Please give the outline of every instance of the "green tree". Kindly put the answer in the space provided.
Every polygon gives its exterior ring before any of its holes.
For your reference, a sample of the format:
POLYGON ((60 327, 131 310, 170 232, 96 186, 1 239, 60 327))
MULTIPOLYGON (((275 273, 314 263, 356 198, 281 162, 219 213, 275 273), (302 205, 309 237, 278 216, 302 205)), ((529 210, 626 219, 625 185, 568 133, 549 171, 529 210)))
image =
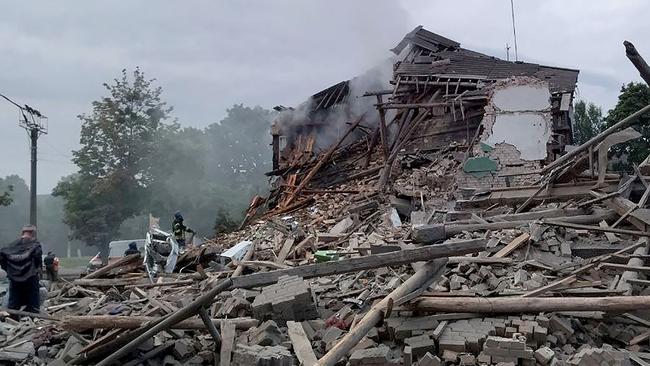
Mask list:
POLYGON ((0 206, 6 206, 10 205, 13 201, 13 200, 10 193, 9 192, 13 191, 13 186, 8 186, 6 191, 1 195, 0 196, 0 206))
POLYGON ((579 145, 587 141, 602 131, 604 123, 601 108, 592 103, 587 104, 581 100, 576 103, 574 107, 574 143, 579 145))
MULTIPOLYGON (((611 126, 640 109, 650 104, 650 89, 645 83, 635 83, 633 82, 623 86, 616 105, 613 109, 609 110, 605 120, 607 127, 611 126)), ((616 155, 623 158, 617 166, 622 169, 629 170, 632 163, 640 163, 650 154, 650 116, 646 114, 637 119, 633 127, 643 135, 639 138, 625 143, 615 145, 613 149, 616 155)))
POLYGON ((153 80, 146 80, 141 70, 136 67, 131 79, 124 69, 121 78, 115 79, 112 85, 104 84, 109 94, 92 104, 92 112, 78 116, 82 123, 80 140, 81 148, 73 153, 73 162, 79 167, 79 173, 64 178, 52 192, 65 200, 65 221, 72 229, 72 237, 103 249, 111 239, 115 238, 123 221, 143 212, 149 200, 150 187, 157 178, 156 163, 157 145, 163 135, 174 132, 178 127, 175 122, 166 123, 172 109, 161 100, 162 88, 152 86, 153 80))

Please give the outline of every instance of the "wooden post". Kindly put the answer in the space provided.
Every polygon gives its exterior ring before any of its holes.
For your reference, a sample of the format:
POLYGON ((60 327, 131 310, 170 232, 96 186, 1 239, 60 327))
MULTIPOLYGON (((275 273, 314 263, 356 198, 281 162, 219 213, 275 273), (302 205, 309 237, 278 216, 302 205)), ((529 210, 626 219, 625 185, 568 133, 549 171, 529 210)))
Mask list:
POLYGON ((560 297, 556 298, 542 297, 495 297, 491 298, 475 297, 429 297, 419 299, 413 307, 419 311, 442 312, 503 313, 531 313, 565 311, 593 311, 620 312, 641 309, 650 307, 650 296, 614 296, 610 297, 560 297))
POLYGON ((382 95, 376 95, 377 101, 379 105, 378 110, 380 116, 379 127, 382 146, 382 150, 385 162, 388 158, 389 153, 388 148, 388 138, 386 126, 385 115, 385 111, 382 105, 383 99, 382 95))
POLYGON ((351 350, 382 318, 384 312, 387 308, 388 304, 407 295, 421 287, 432 275, 438 271, 439 263, 428 262, 418 271, 405 282, 369 310, 359 322, 328 352, 318 361, 317 366, 333 366, 351 350))
POLYGON ((646 84, 650 85, 650 67, 643 58, 638 52, 635 47, 632 43, 628 41, 623 41, 624 45, 626 49, 626 55, 628 58, 637 69, 640 75, 646 84))

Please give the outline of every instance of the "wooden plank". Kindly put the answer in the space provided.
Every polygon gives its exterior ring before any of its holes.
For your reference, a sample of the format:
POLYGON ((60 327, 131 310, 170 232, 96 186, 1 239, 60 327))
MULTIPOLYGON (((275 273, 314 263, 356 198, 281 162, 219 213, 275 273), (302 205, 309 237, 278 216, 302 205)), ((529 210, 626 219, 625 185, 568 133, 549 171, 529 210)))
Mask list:
POLYGON ((650 273, 650 267, 644 266, 636 266, 620 264, 610 263, 603 263, 600 265, 602 268, 615 269, 617 270, 632 271, 644 273, 650 273))
POLYGON ((491 257, 498 258, 502 258, 507 256, 522 245, 526 243, 530 239, 530 235, 528 233, 524 233, 514 239, 507 245, 491 257))
POLYGON ((425 246, 419 248, 402 250, 397 252, 393 252, 329 262, 305 265, 288 269, 255 273, 250 275, 232 278, 234 288, 246 288, 264 286, 276 283, 279 277, 284 275, 311 278, 330 275, 354 272, 382 267, 399 265, 445 257, 474 253, 485 249, 485 239, 467 241, 425 246))
POLYGON ((274 262, 277 264, 283 264, 291 250, 294 244, 295 240, 294 238, 290 238, 286 239, 277 257, 274 262))
POLYGON ((222 332, 222 341, 220 353, 220 366, 229 366, 230 364, 232 351, 234 346, 235 333, 235 324, 229 321, 224 321, 221 328, 222 332))
POLYGON ((536 297, 547 292, 552 291, 570 284, 576 281, 577 279, 576 275, 572 275, 570 276, 545 286, 521 295, 521 297, 536 297))
POLYGON ((646 331, 648 332, 645 332, 636 336, 630 340, 628 344, 631 345, 635 345, 642 342, 647 340, 650 339, 650 331, 646 331))
POLYGON ((554 226, 558 226, 571 228, 581 230, 586 230, 602 232, 619 233, 617 234, 633 235, 645 237, 650 237, 650 232, 637 231, 633 230, 618 229, 609 227, 605 228, 599 226, 585 225, 558 221, 552 220, 542 220, 543 224, 554 226))
POLYGON ((78 279, 73 281, 74 285, 93 287, 111 287, 116 286, 139 285, 146 284, 150 283, 149 279, 145 278, 124 278, 104 279, 100 278, 92 279, 84 279, 78 279))
POLYGON ((645 280, 639 279, 629 278, 625 280, 627 281, 626 282, 633 284, 635 284, 645 286, 649 286, 650 284, 650 280, 645 280))
POLYGON ((293 350, 302 366, 312 366, 317 363, 317 359, 313 351, 312 347, 301 323, 293 321, 287 321, 288 335, 293 346, 293 350))

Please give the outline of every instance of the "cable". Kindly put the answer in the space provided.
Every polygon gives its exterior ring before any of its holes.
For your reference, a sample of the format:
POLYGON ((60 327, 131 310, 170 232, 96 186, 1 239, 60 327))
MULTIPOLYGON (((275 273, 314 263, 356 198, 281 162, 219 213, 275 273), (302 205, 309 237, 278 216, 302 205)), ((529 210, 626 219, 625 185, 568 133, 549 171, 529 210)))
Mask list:
POLYGON ((23 107, 18 104, 6 96, 0 93, 0 96, 7 100, 7 101, 11 103, 20 109, 23 110, 23 107))

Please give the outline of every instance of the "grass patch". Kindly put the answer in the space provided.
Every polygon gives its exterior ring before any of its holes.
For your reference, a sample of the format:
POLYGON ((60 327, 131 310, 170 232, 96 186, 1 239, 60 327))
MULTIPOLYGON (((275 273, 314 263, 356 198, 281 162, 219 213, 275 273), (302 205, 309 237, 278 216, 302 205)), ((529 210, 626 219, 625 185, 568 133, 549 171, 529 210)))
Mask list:
POLYGON ((63 258, 59 258, 60 262, 60 267, 63 268, 76 268, 88 266, 89 261, 94 257, 88 256, 85 257, 77 257, 63 258))

